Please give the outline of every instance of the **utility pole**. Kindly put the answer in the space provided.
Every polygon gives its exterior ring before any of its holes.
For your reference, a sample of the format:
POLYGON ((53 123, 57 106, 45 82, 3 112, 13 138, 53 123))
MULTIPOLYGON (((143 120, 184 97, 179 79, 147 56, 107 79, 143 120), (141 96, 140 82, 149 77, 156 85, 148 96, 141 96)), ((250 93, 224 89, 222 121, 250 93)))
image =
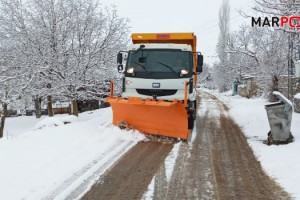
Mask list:
POLYGON ((287 96, 289 100, 290 98, 289 88, 290 84, 290 48, 291 50, 290 46, 291 48, 290 43, 291 37, 290 39, 290 35, 288 32, 288 86, 287 84, 288 88, 287 94, 289 94, 287 96))
POLYGON ((288 99, 291 100, 292 100, 293 93, 292 88, 292 78, 293 74, 292 72, 292 68, 293 62, 292 64, 293 50, 293 40, 292 33, 287 33, 289 34, 288 37, 288 99))

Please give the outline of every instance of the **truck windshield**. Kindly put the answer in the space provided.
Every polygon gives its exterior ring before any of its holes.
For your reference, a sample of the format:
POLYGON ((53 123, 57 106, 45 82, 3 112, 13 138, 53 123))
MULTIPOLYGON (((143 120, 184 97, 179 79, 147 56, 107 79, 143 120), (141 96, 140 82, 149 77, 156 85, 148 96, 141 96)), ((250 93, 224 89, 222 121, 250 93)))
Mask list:
POLYGON ((142 49, 134 51, 129 51, 127 63, 126 65, 125 76, 131 77, 133 76, 139 78, 147 78, 164 79, 168 78, 173 79, 191 77, 193 73, 193 64, 192 53, 190 52, 174 49, 175 50, 165 49, 142 49))

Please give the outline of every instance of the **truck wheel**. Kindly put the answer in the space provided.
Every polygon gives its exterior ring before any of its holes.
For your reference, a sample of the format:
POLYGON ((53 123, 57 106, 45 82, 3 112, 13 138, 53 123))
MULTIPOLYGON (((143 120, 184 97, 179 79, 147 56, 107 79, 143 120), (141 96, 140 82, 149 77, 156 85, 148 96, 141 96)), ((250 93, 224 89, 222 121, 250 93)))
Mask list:
POLYGON ((197 102, 195 99, 194 104, 193 117, 194 121, 196 119, 197 113, 196 114, 197 110, 197 102))
POLYGON ((194 121, 193 116, 189 115, 188 120, 188 129, 193 129, 194 125, 194 121))

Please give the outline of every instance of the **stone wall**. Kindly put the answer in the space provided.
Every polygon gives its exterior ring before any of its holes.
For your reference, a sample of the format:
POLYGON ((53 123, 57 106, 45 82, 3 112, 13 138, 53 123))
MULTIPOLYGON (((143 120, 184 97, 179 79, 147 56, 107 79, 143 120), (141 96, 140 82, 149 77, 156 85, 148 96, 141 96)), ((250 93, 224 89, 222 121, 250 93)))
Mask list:
POLYGON ((241 84, 238 87, 238 95, 242 96, 243 97, 250 98, 257 95, 258 93, 258 87, 256 83, 255 77, 250 77, 241 80, 241 84))

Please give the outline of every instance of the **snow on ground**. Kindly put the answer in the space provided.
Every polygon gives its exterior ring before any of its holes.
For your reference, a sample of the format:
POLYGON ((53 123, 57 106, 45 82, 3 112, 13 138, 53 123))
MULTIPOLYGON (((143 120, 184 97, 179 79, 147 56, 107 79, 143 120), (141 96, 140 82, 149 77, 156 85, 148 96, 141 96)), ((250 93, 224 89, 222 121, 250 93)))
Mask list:
POLYGON ((136 144, 137 142, 145 139, 143 135, 135 131, 124 131, 111 125, 112 115, 110 108, 99 110, 80 114, 78 118, 74 116, 62 115, 57 115, 51 118, 45 117, 39 120, 33 118, 34 116, 24 117, 8 118, 5 130, 5 136, 0 141, 0 199, 8 199, 12 200, 27 199, 64 199, 68 198, 72 199, 80 197, 81 193, 85 191, 97 180, 98 176, 111 166, 117 159, 136 144))
POLYGON ((230 109, 230 114, 243 130, 247 138, 250 145, 265 171, 272 177, 288 192, 296 199, 300 199, 300 194, 299 185, 300 175, 299 171, 300 167, 300 158, 299 154, 300 150, 300 138, 299 134, 300 126, 300 114, 294 112, 292 118, 291 131, 295 139, 294 142, 287 145, 272 145, 270 146, 263 144, 263 140, 267 140, 267 134, 270 129, 266 112, 264 105, 268 104, 267 100, 259 98, 257 99, 249 99, 238 96, 231 96, 231 92, 223 94, 210 91, 208 91, 227 104, 230 109))
POLYGON ((17 137, 18 135, 30 130, 41 120, 46 118, 46 116, 42 116, 41 119, 36 119, 35 117, 31 116, 30 117, 26 116, 19 116, 21 117, 6 118, 5 122, 4 133, 4 138, 9 139, 7 138, 13 139, 13 137, 17 137))
MULTIPOLYGON (((110 108, 82 113, 77 117, 66 115, 57 115, 53 118, 43 117, 38 120, 33 117, 19 117, 6 119, 5 136, 0 141, 0 199, 77 199, 83 192, 88 190, 97 179, 99 174, 103 173, 122 155, 140 141, 145 139, 143 135, 132 131, 123 131, 111 125, 112 116, 110 108)), ((233 96, 229 93, 221 94, 213 91, 209 91, 228 105, 230 114, 242 128, 250 145, 265 171, 290 193, 294 197, 300 200, 300 193, 298 185, 300 164, 300 158, 298 154, 300 150, 300 114, 293 113, 291 131, 295 138, 295 142, 287 145, 275 145, 267 146, 261 142, 267 139, 267 134, 270 129, 264 105, 268 103, 265 99, 248 99, 237 96, 233 96)), ((178 150, 180 144, 176 144, 166 160, 165 165, 168 175, 172 173, 178 150)), ((154 177, 143 199, 151 199, 154 189, 154 177)))
POLYGON ((165 160, 165 162, 166 176, 168 182, 170 181, 172 174, 173 171, 175 166, 177 155, 178 157, 178 154, 180 146, 183 143, 176 143, 173 148, 171 152, 169 154, 165 160))

